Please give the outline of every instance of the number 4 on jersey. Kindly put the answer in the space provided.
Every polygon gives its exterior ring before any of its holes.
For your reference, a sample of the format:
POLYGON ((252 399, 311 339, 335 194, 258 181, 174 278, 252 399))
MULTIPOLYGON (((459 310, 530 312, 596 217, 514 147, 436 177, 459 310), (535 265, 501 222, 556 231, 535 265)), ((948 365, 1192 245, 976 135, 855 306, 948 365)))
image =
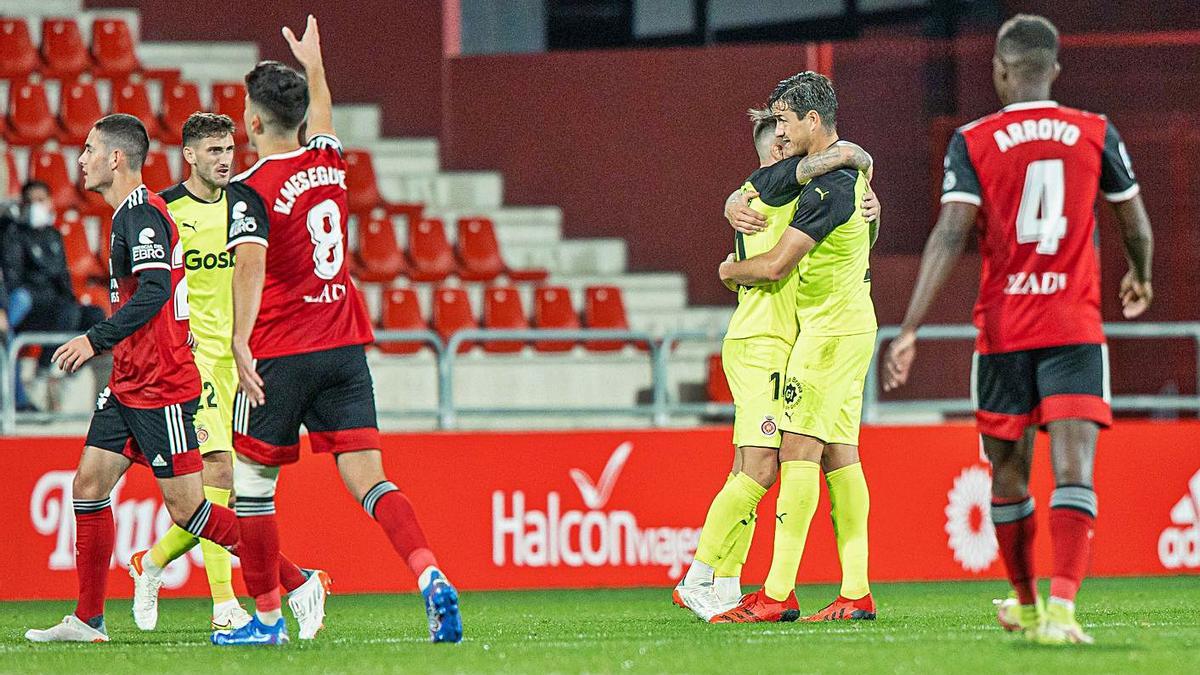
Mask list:
POLYGON ((1066 236, 1067 221, 1064 215, 1064 165, 1061 159, 1035 160, 1028 165, 1022 196, 1016 220, 1017 242, 1021 244, 1036 242, 1038 254, 1052 255, 1057 253, 1060 240, 1066 236))

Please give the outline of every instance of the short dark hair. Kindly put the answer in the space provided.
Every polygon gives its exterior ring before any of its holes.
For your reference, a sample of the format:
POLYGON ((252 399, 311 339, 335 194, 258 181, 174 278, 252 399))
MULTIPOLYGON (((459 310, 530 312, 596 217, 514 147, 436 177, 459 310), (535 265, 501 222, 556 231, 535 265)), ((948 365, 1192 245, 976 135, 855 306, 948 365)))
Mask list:
POLYGON ((277 61, 261 61, 245 77, 246 88, 250 100, 265 110, 270 118, 264 121, 275 126, 277 131, 288 132, 297 129, 304 120, 307 113, 309 101, 307 82, 304 76, 293 68, 277 61))
POLYGON ((770 96, 768 108, 773 109, 776 104, 782 102, 789 109, 802 118, 809 111, 815 111, 820 117, 825 128, 831 130, 836 129, 837 97, 831 82, 827 77, 813 71, 802 71, 780 82, 770 96))
POLYGON ((753 128, 752 137, 756 148, 768 147, 774 140, 777 123, 775 116, 770 109, 762 109, 752 108, 746 111, 753 124, 753 128))
POLYGON ((1048 76, 1057 62, 1059 43, 1059 34, 1055 26, 1045 17, 1027 14, 1018 14, 1004 23, 999 30, 995 50, 996 56, 1008 67, 1016 71, 1019 78, 1038 78, 1048 76))
POLYGON ((208 112, 194 112, 188 117, 182 128, 182 143, 187 145, 200 140, 234 134, 236 128, 233 119, 227 115, 208 112))
POLYGON ((28 203, 30 200, 30 193, 36 189, 41 189, 47 192, 47 194, 52 194, 50 186, 45 182, 35 179, 31 179, 22 184, 20 191, 20 198, 22 203, 28 203))
POLYGON ((120 113, 115 113, 104 117, 97 121, 94 126, 101 134, 107 147, 120 149, 126 156, 130 170, 139 170, 142 166, 149 148, 149 139, 147 131, 144 125, 136 116, 120 113))

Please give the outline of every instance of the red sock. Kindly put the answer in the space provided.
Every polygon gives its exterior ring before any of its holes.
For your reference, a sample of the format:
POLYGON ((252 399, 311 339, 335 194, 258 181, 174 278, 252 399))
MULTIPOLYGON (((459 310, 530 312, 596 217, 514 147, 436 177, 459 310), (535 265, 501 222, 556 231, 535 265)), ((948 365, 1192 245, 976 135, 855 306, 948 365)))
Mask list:
POLYGON ((279 577, 280 583, 283 587, 289 593, 305 583, 307 579, 299 567, 286 558, 282 553, 279 553, 279 577))
POLYGON ((1027 496, 1023 498, 994 498, 991 507, 991 514, 1001 554, 1004 561, 1008 578, 1017 594, 1019 602, 1024 605, 1033 604, 1036 600, 1036 580, 1034 560, 1034 543, 1036 532, 1036 521, 1034 515, 1034 501, 1027 496))
POLYGON ((409 566, 414 575, 418 576, 428 567, 437 565, 436 559, 429 547, 409 499, 391 483, 384 481, 372 488, 364 499, 364 507, 377 521, 386 533, 396 550, 409 566))
POLYGON ((237 545, 239 538, 239 527, 238 518, 233 510, 204 500, 183 528, 195 536, 209 540, 219 545, 227 547, 237 545))
POLYGON ((1074 602, 1076 596, 1089 564, 1095 519, 1092 515, 1072 508, 1060 508, 1051 508, 1050 525, 1054 558, 1051 586, 1051 596, 1074 602))
POLYGON ((109 568, 114 548, 115 526, 109 498, 98 500, 74 500, 76 527, 76 565, 79 589, 75 617, 98 628, 103 618, 109 568))
POLYGON ((248 591, 255 599, 256 610, 265 612, 279 609, 281 605, 279 586, 279 540, 277 524, 274 513, 267 515, 245 516, 239 518, 242 537, 238 546, 238 554, 241 561, 244 580, 248 591))

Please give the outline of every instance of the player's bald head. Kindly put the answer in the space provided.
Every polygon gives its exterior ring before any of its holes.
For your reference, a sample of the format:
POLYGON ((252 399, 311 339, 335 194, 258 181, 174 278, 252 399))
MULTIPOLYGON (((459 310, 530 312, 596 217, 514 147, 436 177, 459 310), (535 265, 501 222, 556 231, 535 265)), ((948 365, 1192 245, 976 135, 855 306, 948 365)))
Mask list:
POLYGON ((999 30, 996 43, 995 56, 1010 73, 1017 78, 1026 81, 1034 81, 1052 79, 1055 74, 1058 63, 1059 34, 1055 26, 1045 17, 1026 14, 1018 14, 1004 23, 999 30))

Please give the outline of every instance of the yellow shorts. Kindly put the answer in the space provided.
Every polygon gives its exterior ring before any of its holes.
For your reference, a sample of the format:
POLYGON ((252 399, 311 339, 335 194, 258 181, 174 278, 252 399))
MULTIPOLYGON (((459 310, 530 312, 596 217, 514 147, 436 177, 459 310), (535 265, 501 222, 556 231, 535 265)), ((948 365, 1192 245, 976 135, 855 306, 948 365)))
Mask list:
POLYGON ((194 419, 195 430, 201 454, 233 450, 232 437, 232 408, 239 381, 236 366, 232 363, 216 363, 197 357, 196 362, 202 381, 202 389, 198 407, 194 419))
POLYGON ((780 427, 785 431, 814 437, 828 443, 858 445, 865 379, 874 353, 875 335, 873 331, 854 335, 826 337, 801 335, 797 339, 788 362, 783 390, 783 417, 780 427))
POLYGON ((785 340, 772 337, 724 339, 722 349, 722 364, 733 395, 735 408, 733 444, 738 447, 746 446, 779 448, 781 439, 778 426, 782 411, 782 394, 783 376, 792 347, 785 340))

